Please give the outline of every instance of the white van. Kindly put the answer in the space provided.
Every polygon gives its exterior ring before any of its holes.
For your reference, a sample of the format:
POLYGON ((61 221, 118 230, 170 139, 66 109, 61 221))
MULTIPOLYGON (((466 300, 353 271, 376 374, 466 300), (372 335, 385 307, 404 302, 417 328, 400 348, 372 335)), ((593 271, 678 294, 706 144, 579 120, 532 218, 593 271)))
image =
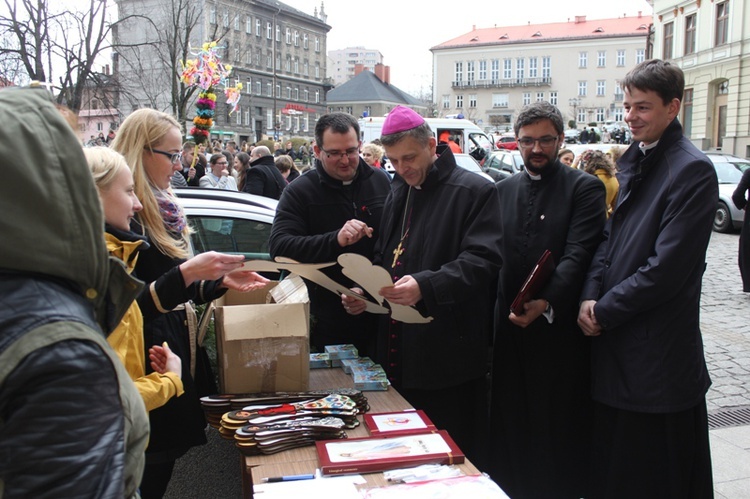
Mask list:
MULTIPOLYGON (((483 130, 469 120, 461 119, 425 118, 425 120, 430 126, 436 138, 445 132, 450 133, 451 139, 458 143, 464 153, 470 154, 481 164, 494 148, 493 143, 483 130)), ((385 117, 368 117, 359 119, 360 133, 360 138, 363 144, 371 141, 380 138, 385 117)))

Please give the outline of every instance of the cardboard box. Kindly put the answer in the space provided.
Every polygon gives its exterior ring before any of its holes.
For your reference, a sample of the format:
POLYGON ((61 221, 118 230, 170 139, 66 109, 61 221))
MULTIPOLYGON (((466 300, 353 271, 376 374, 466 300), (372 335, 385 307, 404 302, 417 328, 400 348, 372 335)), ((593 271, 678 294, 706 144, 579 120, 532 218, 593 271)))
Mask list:
POLYGON ((230 290, 216 302, 215 317, 220 388, 221 393, 248 393, 290 391, 308 391, 309 384, 309 301, 304 283, 300 277, 293 276, 281 282, 271 282, 264 288, 246 293, 241 293, 230 290), (281 296, 281 303, 270 303, 270 292, 279 286, 286 291, 274 293, 277 297, 281 296))

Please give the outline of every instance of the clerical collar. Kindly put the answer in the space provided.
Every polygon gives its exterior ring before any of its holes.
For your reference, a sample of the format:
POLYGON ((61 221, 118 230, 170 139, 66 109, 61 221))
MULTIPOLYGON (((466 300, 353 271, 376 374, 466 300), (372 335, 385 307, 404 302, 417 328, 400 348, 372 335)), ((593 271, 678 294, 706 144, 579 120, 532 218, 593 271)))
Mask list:
POLYGON ((529 171, 531 170, 525 169, 525 171, 531 180, 538 181, 542 179, 542 175, 540 174, 534 174, 529 171))
POLYGON ((650 151, 657 146, 659 140, 647 145, 642 142, 639 143, 639 148, 643 155, 646 155, 648 151, 650 151))

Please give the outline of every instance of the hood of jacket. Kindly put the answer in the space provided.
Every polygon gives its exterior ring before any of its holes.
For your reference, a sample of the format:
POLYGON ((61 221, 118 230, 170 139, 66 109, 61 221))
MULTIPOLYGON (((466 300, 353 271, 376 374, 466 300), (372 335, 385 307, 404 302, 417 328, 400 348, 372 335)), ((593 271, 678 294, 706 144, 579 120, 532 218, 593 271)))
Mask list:
POLYGON ((48 275, 66 280, 92 302, 101 324, 110 272, 109 259, 103 235, 104 223, 100 202, 79 140, 71 127, 55 107, 47 90, 41 88, 8 88, 0 91, 0 170, 4 174, 0 186, 0 247, 0 268, 16 272, 48 275))

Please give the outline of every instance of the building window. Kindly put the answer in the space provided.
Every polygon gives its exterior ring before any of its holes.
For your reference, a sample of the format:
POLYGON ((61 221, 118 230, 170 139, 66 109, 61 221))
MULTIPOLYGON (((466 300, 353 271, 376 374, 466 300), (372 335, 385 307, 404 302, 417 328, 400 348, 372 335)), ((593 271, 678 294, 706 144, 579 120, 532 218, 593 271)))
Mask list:
POLYGON ((238 125, 242 125, 242 108, 240 107, 235 112, 236 120, 236 124, 238 125))
POLYGON ((524 92, 522 96, 522 103, 525 107, 525 105, 529 105, 531 102, 531 94, 528 92, 524 92))
POLYGON ((640 49, 636 49, 636 57, 635 64, 639 64, 645 60, 645 49, 639 48, 640 49))
POLYGON ((287 56, 286 60, 285 58, 285 63, 284 68, 286 72, 291 72, 291 56, 287 56))
POLYGON ((596 111, 596 121, 599 122, 604 122, 605 120, 605 108, 597 108, 596 111))
POLYGON ((308 89, 304 89, 303 92, 303 99, 305 102, 309 102, 309 91, 308 89))
POLYGON ((261 31, 262 27, 262 23, 260 19, 258 18, 256 18, 255 27, 256 27, 255 32, 256 36, 259 37, 262 35, 261 31))
POLYGON ((616 57, 616 66, 621 67, 625 66, 626 60, 625 56, 626 52, 625 50, 619 49, 621 50, 617 50, 616 57))
POLYGON ((728 40, 729 10, 729 2, 725 1, 716 5, 716 29, 715 44, 716 46, 726 44, 728 40))
POLYGON ((538 60, 536 57, 533 57, 529 58, 529 77, 532 78, 536 78, 538 75, 538 60))
POLYGON ((275 94, 276 98, 281 98, 281 85, 278 83, 277 82, 275 89, 275 94))
POLYGON ((663 59, 671 59, 673 56, 674 27, 673 21, 668 23, 664 24, 663 39, 663 59))
POLYGON ((463 79, 463 63, 461 62, 456 62, 455 65, 454 78, 456 82, 461 82, 463 79))
POLYGON ((262 55, 260 50, 258 50, 255 55, 255 64, 256 66, 260 66, 261 64, 261 59, 262 55))
POLYGON ((239 15, 235 15, 234 18, 234 30, 239 31, 240 29, 240 20, 239 15))
POLYGON ((543 102, 544 100, 544 92, 537 92, 536 97, 536 101, 539 102, 543 102))
POLYGON ((490 78, 493 82, 499 80, 499 61, 498 59, 494 59, 491 61, 490 78))
POLYGON ((292 36, 291 29, 288 27, 287 26, 285 33, 286 43, 289 45, 291 45, 292 41, 292 36))
POLYGON ((260 81, 256 81, 255 88, 256 86, 256 92, 255 90, 256 95, 260 96, 262 93, 262 82, 260 81))
POLYGON ((309 34, 305 33, 303 35, 303 47, 304 49, 308 49, 308 35, 309 34))
POLYGON ((460 109, 463 108, 463 95, 456 95, 456 108, 460 109))
POLYGON ((273 67, 273 59, 272 54, 273 53, 269 52, 267 54, 266 60, 267 58, 267 68, 270 69, 273 67))
POLYGON ((250 16, 246 16, 246 34, 252 34, 252 17, 250 16))
POLYGON ((266 38, 270 40, 273 36, 273 27, 271 22, 267 22, 266 25, 266 38))
POLYGON ((234 50, 234 61, 236 61, 236 62, 240 61, 241 54, 240 53, 240 48, 236 46, 234 50))
POLYGON ((606 94, 606 81, 604 80, 598 80, 597 82, 596 95, 599 96, 605 96, 606 94))
POLYGON ((525 59, 523 58, 517 58, 516 63, 516 78, 517 82, 521 82, 524 80, 525 76, 524 77, 525 69, 525 59))
POLYGON ((223 13, 223 26, 225 27, 229 27, 229 14, 227 10, 224 10, 223 13))
POLYGON ((299 60, 300 59, 296 58, 294 60, 294 72, 295 74, 299 74, 299 60))
POLYGON ((292 97, 292 91, 291 87, 287 86, 286 89, 286 97, 287 99, 291 99, 292 97))
POLYGON ((299 100, 299 88, 297 87, 295 87, 293 91, 294 92, 293 96, 294 100, 299 100))
POLYGON ((314 48, 315 52, 320 52, 320 39, 317 35, 315 38, 315 44, 314 42, 315 47, 314 48))
POLYGON ((474 81, 475 77, 475 65, 474 61, 468 61, 467 64, 467 81, 472 82, 474 81))
POLYGON ((693 108, 693 89, 692 88, 688 89, 685 89, 683 95, 683 100, 682 119, 680 120, 683 127, 683 132, 685 136, 690 137, 691 135, 692 122, 693 108))
POLYGON ((509 105, 509 94, 505 93, 492 93, 492 108, 507 108, 509 105))
POLYGON ((103 123, 98 121, 96 127, 97 131, 103 131, 103 123))
POLYGON ((304 61, 303 66, 303 73, 305 76, 309 76, 309 65, 308 61, 304 61))
POLYGON ((586 68, 587 66, 587 52, 579 52, 579 68, 586 68))
POLYGON ((319 63, 316 63, 315 67, 314 76, 317 79, 321 78, 320 77, 320 68, 319 63))
POLYGON ((216 24, 216 7, 215 5, 211 5, 209 9, 209 23, 212 24, 216 24))
POLYGON ((280 42, 281 40, 281 26, 277 24, 275 28, 275 40, 276 42, 280 42))
POLYGON ((319 90, 315 90, 315 103, 320 103, 320 92, 319 90))
POLYGON ((478 79, 481 80, 487 80, 487 61, 485 60, 480 60, 479 63, 479 70, 478 79))
POLYGON ((512 60, 510 59, 504 59, 503 64, 503 79, 511 79, 512 77, 512 60))
POLYGON ((273 96, 272 95, 272 84, 271 82, 267 82, 266 87, 266 95, 269 97, 273 96))
POLYGON ((250 109, 249 107, 244 110, 244 119, 245 125, 250 126, 251 124, 250 109))
POLYGON ((597 54, 597 67, 601 68, 606 67, 606 51, 598 51, 597 54))
POLYGON ((585 97, 587 94, 587 82, 585 81, 579 81, 578 84, 578 96, 581 97, 585 97))
POLYGON ((546 79, 549 79, 551 75, 551 57, 547 56, 546 56, 542 58, 542 77, 546 79))
POLYGON ((468 107, 471 108, 476 108, 477 106, 477 95, 475 94, 470 94, 468 98, 468 107))
POLYGON ((296 30, 295 29, 293 36, 293 42, 295 47, 298 47, 299 45, 299 32, 296 30))
POLYGON ((450 95, 443 95, 442 107, 445 109, 449 109, 450 107, 450 95))
POLYGON ((558 95, 557 91, 551 91, 550 94, 550 98, 549 100, 550 104, 557 106, 558 104, 558 95))
POLYGON ((692 14, 685 17, 685 38, 684 55, 693 54, 696 50, 696 14, 692 14))
POLYGON ((246 54, 245 61, 246 65, 251 66, 252 64, 252 53, 251 48, 249 48, 246 50, 246 54))
POLYGON ((252 82, 251 78, 248 78, 246 84, 246 93, 248 94, 252 94, 252 82))

